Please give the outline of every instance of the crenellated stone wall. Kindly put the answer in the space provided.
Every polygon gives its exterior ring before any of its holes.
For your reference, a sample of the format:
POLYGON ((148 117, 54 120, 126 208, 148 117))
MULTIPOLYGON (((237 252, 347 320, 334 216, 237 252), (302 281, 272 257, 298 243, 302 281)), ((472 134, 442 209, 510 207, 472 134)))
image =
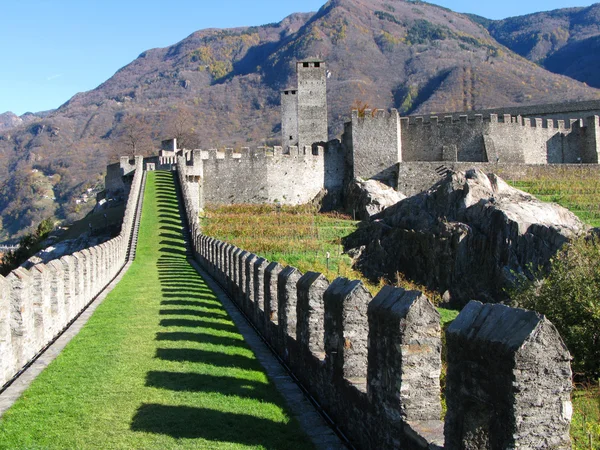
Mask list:
POLYGON ((571 375, 568 352, 556 330, 544 317, 532 312, 495 305, 469 304, 448 331, 448 358, 446 444, 444 448, 444 424, 440 419, 441 330, 439 313, 422 293, 387 286, 374 299, 361 282, 339 278, 329 283, 322 274, 313 272, 303 274, 294 267, 284 267, 222 241, 203 235, 193 200, 187 197, 184 170, 179 171, 195 259, 226 291, 356 447, 368 449, 394 448, 411 449, 440 448, 455 449, 520 448, 569 448, 570 394, 571 375), (501 414, 501 426, 492 425, 496 413, 501 414), (461 420, 461 427, 452 425, 461 420))
POLYGON ((135 212, 141 192, 143 172, 143 157, 135 157, 135 172, 131 186, 120 234, 107 242, 43 264, 36 265, 27 270, 21 267, 16 269, 4 278, 0 276, 0 387, 8 382, 75 319, 87 306, 114 278, 126 264, 128 248, 134 224, 135 212))

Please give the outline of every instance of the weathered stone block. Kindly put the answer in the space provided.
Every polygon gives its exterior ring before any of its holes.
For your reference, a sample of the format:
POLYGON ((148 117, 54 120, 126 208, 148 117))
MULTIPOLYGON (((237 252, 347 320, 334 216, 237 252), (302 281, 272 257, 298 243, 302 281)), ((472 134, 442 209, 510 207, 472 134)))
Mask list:
POLYGON ((266 320, 276 325, 278 321, 277 313, 278 309, 278 304, 277 300, 278 296, 278 277, 283 268, 283 266, 276 262, 272 262, 265 268, 264 277, 264 308, 266 320))
POLYGON ((278 318, 280 334, 279 339, 280 348, 285 349, 288 338, 296 340, 297 330, 297 318, 296 314, 297 306, 297 284, 302 275, 299 270, 291 266, 287 266, 278 274, 278 318))
POLYGON ((320 273, 312 272, 308 272, 301 277, 297 284, 297 339, 300 345, 308 350, 320 359, 324 359, 324 294, 329 285, 329 281, 320 273))
POLYGON ((0 275, 0 356, 0 386, 6 383, 16 371, 15 362, 15 356, 13 352, 11 334, 11 289, 10 282, 0 275))
POLYGON ((337 278, 331 284, 324 294, 325 322, 325 338, 324 342, 327 359, 335 378, 339 379, 343 377, 355 384, 364 385, 366 390, 368 347, 367 337, 368 323, 367 307, 373 298, 361 281, 355 280, 351 281, 345 278, 337 278))
POLYGON ((239 254, 237 264, 238 271, 237 290, 235 297, 236 301, 241 308, 244 303, 245 292, 246 288, 246 272, 245 268, 246 264, 246 260, 250 254, 248 251, 242 250, 239 254))
POLYGON ((49 277, 50 273, 44 264, 39 263, 29 270, 29 274, 32 282, 31 290, 34 312, 35 340, 40 349, 54 336, 54 320, 51 309, 51 295, 50 290, 51 280, 49 277))
POLYGON ((447 357, 448 363, 446 397, 448 409, 445 426, 446 449, 471 448, 541 448, 564 449, 570 448, 569 428, 572 411, 570 399, 571 383, 570 355, 556 329, 548 319, 538 313, 497 304, 483 304, 472 300, 447 329, 447 357))
POLYGON ((392 422, 421 420, 438 420, 441 415, 440 390, 441 356, 441 330, 439 313, 427 298, 420 291, 408 291, 386 285, 368 306, 369 333, 368 340, 368 376, 367 385, 369 398, 383 417, 392 422))
POLYGON ((264 272, 269 263, 266 259, 259 257, 254 261, 253 270, 253 274, 254 278, 253 283, 254 294, 253 298, 255 307, 254 310, 254 322, 261 332, 264 333, 265 327, 264 298, 264 272))
POLYGON ((53 315, 56 325, 56 330, 59 331, 63 329, 67 323, 67 312, 65 301, 65 285, 68 280, 65 279, 65 274, 63 264, 58 260, 54 260, 49 262, 47 266, 52 273, 51 278, 50 290, 51 294, 51 306, 53 315))
POLYGON ((244 273, 245 280, 243 309, 249 317, 253 317, 254 313, 255 306, 254 291, 254 263, 258 257, 254 254, 250 253, 245 260, 245 264, 244 268, 245 274, 244 273))
POLYGON ((19 369, 35 355, 35 322, 33 302, 31 292, 31 278, 28 272, 21 268, 17 268, 6 277, 6 281, 10 283, 11 290, 10 313, 12 352, 15 358, 15 368, 19 369))

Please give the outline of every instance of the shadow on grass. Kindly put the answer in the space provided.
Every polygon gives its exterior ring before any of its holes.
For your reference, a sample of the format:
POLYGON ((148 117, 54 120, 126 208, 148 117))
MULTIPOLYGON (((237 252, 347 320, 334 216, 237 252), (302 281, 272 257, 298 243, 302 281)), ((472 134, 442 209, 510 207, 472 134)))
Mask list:
POLYGON ((156 336, 156 341, 183 342, 193 342, 243 348, 247 348, 243 340, 225 336, 219 336, 207 333, 198 332, 194 333, 190 332, 159 332, 156 336))
POLYGON ((160 326, 165 327, 174 327, 197 328, 209 328, 218 331, 237 332, 236 327, 232 324, 221 323, 208 321, 204 320, 178 319, 164 319, 160 321, 160 326))
POLYGON ((162 247, 158 250, 162 253, 167 253, 181 255, 183 256, 186 255, 185 247, 181 246, 176 249, 174 248, 166 247, 162 247))
POLYGON ((212 291, 199 287, 190 287, 182 286, 176 286, 170 287, 166 286, 161 288, 162 292, 164 298, 194 298, 208 300, 212 300, 216 298, 212 291))
MULTIPOLYGON (((204 303, 211 306, 220 306, 221 304, 214 295, 209 295, 202 293, 196 293, 182 292, 179 291, 175 292, 169 292, 163 293, 162 297, 166 299, 173 299, 171 300, 164 300, 161 304, 167 305, 171 302, 177 302, 181 301, 186 302, 195 302, 204 303)), ((179 303, 171 303, 176 305, 179 303)))
POLYGON ((157 371, 150 371, 146 377, 146 386, 151 387, 179 392, 196 392, 217 393, 247 398, 251 397, 260 400, 264 400, 269 393, 265 391, 271 387, 267 384, 233 377, 223 376, 215 376, 193 373, 181 373, 157 371))
POLYGON ((164 309, 159 312, 160 315, 169 316, 175 315, 190 316, 204 318, 224 319, 228 319, 228 315, 224 312, 210 312, 197 310, 185 309, 170 309, 168 310, 164 309))
POLYGON ((236 368, 254 371, 261 369, 257 361, 249 357, 241 355, 233 355, 219 352, 215 352, 199 349, 180 349, 158 348, 156 351, 156 358, 166 361, 201 363, 217 367, 236 368))
POLYGON ((203 307, 212 308, 216 306, 222 306, 217 300, 212 301, 192 300, 187 300, 188 296, 181 295, 182 298, 187 298, 184 300, 163 300, 160 305, 169 306, 180 306, 199 307, 203 307))
MULTIPOLYGON (((136 431, 167 435, 176 438, 201 438, 211 441, 228 442, 252 446, 265 445, 269 448, 284 448, 286 444, 282 442, 276 447, 273 441, 274 435, 285 436, 286 432, 293 433, 289 425, 276 422, 248 415, 229 413, 208 409, 183 406, 171 406, 155 404, 143 404, 137 411, 131 423, 131 430, 136 431)), ((294 444, 287 441, 288 448, 292 448, 294 444)))

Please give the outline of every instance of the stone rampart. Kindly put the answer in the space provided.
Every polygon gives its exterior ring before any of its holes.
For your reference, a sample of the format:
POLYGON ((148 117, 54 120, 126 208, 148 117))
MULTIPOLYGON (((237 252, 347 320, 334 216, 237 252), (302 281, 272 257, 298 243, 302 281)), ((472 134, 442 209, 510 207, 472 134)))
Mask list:
POLYGON ((555 328, 544 317, 532 312, 495 305, 481 305, 474 301, 460 314, 448 332, 448 407, 444 446, 444 424, 440 419, 441 326, 439 314, 427 298, 419 292, 387 287, 373 299, 361 282, 338 278, 330 284, 322 274, 311 272, 303 274, 293 267, 283 267, 222 241, 203 235, 192 200, 186 198, 182 187, 195 258, 223 287, 356 447, 368 449, 395 448, 411 449, 440 448, 569 448, 570 401, 571 377, 569 354, 555 328), (496 421, 495 411, 501 413, 500 422, 496 421))
POLYGON ((352 178, 376 179, 393 186, 395 181, 395 175, 393 169, 396 163, 402 160, 400 117, 397 110, 393 109, 389 112, 382 110, 374 110, 366 109, 360 115, 358 110, 353 110, 351 122, 346 125, 345 133, 349 134, 349 144, 353 150, 349 155, 351 160, 352 178))
POLYGON ((44 264, 35 265, 29 269, 17 268, 5 277, 0 277, 0 387, 7 383, 74 320, 87 306, 112 280, 126 264, 127 253, 134 222, 135 211, 141 191, 143 158, 135 157, 135 170, 120 234, 116 237, 104 243, 44 264))
POLYGON ((464 115, 457 118, 450 115, 443 117, 405 117, 400 119, 402 140, 402 161, 437 161, 506 162, 530 164, 593 163, 598 162, 596 143, 587 138, 588 131, 593 133, 598 119, 593 116, 584 120, 572 119, 567 121, 542 118, 528 118, 519 116, 488 114, 476 114, 472 116, 464 115))
POLYGON ((244 147, 239 153, 229 148, 222 152, 215 149, 205 151, 195 150, 191 159, 186 159, 185 174, 193 173, 199 178, 196 182, 200 187, 202 199, 200 204, 267 203, 279 202, 283 204, 296 205, 308 203, 318 195, 326 184, 325 159, 325 148, 321 146, 305 147, 306 148, 289 147, 287 152, 283 151, 282 147, 250 149, 244 147))

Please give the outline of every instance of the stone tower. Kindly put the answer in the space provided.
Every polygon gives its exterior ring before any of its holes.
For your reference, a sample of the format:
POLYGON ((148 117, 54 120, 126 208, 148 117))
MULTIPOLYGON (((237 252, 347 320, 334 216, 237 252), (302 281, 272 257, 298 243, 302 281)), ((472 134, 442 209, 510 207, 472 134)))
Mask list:
POLYGON ((315 143, 328 141, 326 86, 327 73, 325 63, 319 60, 298 61, 296 66, 298 82, 297 90, 293 89, 284 90, 281 95, 282 131, 282 146, 285 148, 296 145, 301 149, 305 146, 310 146, 315 143))
POLYGON ((298 93, 297 88, 291 88, 283 91, 281 95, 282 145, 285 151, 289 147, 298 145, 298 93))
POLYGON ((298 92, 298 144, 300 148, 311 145, 318 142, 326 142, 328 138, 327 105, 326 96, 326 84, 327 74, 325 62, 316 59, 297 62, 298 92))

